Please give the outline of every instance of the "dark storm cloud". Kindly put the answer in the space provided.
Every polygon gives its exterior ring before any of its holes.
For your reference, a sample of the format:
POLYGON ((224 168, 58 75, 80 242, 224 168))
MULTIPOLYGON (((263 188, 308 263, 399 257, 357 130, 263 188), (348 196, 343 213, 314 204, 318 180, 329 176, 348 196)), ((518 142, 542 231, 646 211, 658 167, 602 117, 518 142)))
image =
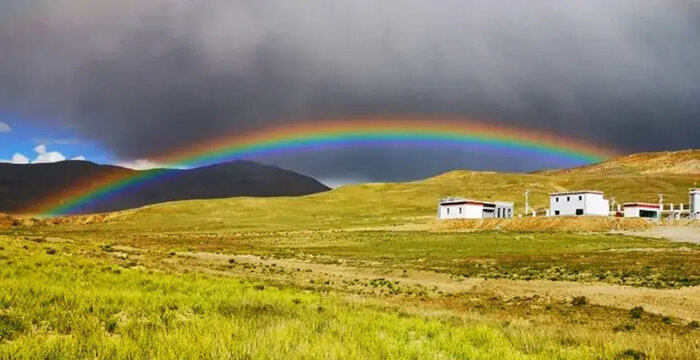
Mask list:
MULTIPOLYGON (((163 0, 149 1, 11 0, 0 2, 0 108, 30 117, 50 119, 75 128, 81 136, 99 141, 125 159, 144 158, 216 135, 308 118, 378 115, 448 114, 491 119, 496 122, 549 131, 633 151, 699 147, 700 116, 700 7, 696 1, 481 1, 446 0, 442 1, 191 1, 163 0)), ((326 178, 346 177, 394 180, 419 177, 459 167, 525 170, 562 164, 544 162, 524 164, 518 157, 478 156, 444 150, 377 148, 274 157, 274 163, 326 178)))

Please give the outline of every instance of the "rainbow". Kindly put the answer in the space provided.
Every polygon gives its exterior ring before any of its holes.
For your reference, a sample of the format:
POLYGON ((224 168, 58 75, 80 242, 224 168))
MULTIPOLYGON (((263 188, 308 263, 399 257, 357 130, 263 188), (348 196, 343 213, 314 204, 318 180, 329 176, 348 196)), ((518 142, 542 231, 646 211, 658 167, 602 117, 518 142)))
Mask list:
POLYGON ((54 195, 25 212, 45 217, 71 213, 83 206, 104 198, 117 195, 123 190, 139 186, 146 182, 158 179, 170 173, 166 168, 188 168, 244 158, 255 158, 298 151, 315 151, 323 149, 370 146, 413 146, 454 147, 468 150, 497 152, 525 156, 561 159, 578 164, 598 162, 615 155, 615 151, 598 146, 551 134, 463 119, 433 118, 373 118, 369 119, 348 119, 297 123, 223 137, 177 150, 150 160, 163 165, 164 169, 157 169, 130 174, 111 175, 100 178, 92 178, 54 195))

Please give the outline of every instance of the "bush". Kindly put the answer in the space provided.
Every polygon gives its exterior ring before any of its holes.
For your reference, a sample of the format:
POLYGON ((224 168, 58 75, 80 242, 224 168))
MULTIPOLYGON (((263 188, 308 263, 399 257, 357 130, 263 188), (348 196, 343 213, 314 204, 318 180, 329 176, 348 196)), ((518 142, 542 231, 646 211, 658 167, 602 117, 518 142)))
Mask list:
POLYGON ((694 329, 700 328, 700 323, 697 323, 699 322, 694 320, 690 322, 689 321, 688 326, 689 328, 694 329))
POLYGON ((635 326, 632 324, 622 324, 624 325, 619 325, 612 329, 617 332, 624 331, 631 331, 635 330, 635 326))
POLYGON ((235 264, 236 262, 237 261, 233 258, 229 258, 231 259, 228 259, 229 264, 235 264))
POLYGON ((0 341, 7 340, 12 340, 17 333, 24 331, 24 325, 20 319, 7 314, 0 314, 0 341))
POLYGON ((672 323, 672 319, 670 317, 666 316, 665 316, 663 317, 662 318, 662 322, 665 324, 670 324, 672 323))
POLYGON ((46 251, 47 254, 52 255, 56 254, 56 250, 52 248, 47 248, 46 251))
POLYGON ((615 358, 620 359, 626 359, 643 360, 648 359, 648 355, 645 353, 641 351, 632 349, 628 349, 623 351, 615 358))
POLYGON ((107 332, 108 332, 111 334, 112 334, 116 331, 117 325, 118 324, 116 319, 111 319, 109 320, 108 320, 105 327, 107 332))
POLYGON ((574 306, 584 306, 588 304, 588 301, 586 297, 584 296, 577 296, 572 299, 571 304, 574 306))
POLYGON ((635 307, 630 310, 630 314, 631 318, 635 319, 639 319, 641 318, 643 313, 644 313, 644 308, 640 306, 636 306, 638 307, 635 307))

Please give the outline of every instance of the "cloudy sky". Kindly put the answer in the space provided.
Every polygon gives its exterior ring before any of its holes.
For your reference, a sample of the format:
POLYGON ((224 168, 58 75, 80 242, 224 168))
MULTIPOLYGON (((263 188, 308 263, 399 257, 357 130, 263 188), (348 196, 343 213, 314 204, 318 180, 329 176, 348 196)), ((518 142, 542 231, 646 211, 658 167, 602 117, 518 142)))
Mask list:
MULTIPOLYGON (((219 136, 299 121, 313 122, 326 118, 355 118, 385 116, 451 116, 486 119, 491 123, 562 135, 628 152, 699 148, 700 140, 700 2, 689 0, 550 0, 532 1, 510 0, 365 0, 343 1, 315 0, 209 0, 4 0, 0 2, 0 159, 22 163, 82 158, 98 162, 144 165, 159 154, 219 136)), ((521 171, 575 165, 567 161, 432 147, 385 146, 287 154, 255 160, 289 168, 332 182, 414 179, 457 168, 521 171)))

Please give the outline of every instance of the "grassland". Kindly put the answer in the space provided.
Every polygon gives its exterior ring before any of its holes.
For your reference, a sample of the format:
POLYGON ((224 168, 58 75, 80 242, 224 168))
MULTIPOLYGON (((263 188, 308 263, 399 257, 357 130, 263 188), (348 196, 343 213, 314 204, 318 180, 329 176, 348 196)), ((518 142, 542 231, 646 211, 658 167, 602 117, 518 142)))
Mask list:
POLYGON ((637 318, 628 312, 612 308, 535 297, 512 299, 457 294, 452 296, 428 295, 422 299, 407 296, 383 297, 358 296, 328 286, 317 291, 202 272, 155 269, 139 264, 124 263, 108 251, 77 242, 53 240, 45 242, 13 236, 2 236, 0 278, 3 290, 0 301, 0 358, 197 358, 273 359, 280 358, 357 359, 468 358, 499 359, 503 358, 564 359, 608 358, 696 358, 699 344, 696 330, 685 321, 644 312, 637 318))
MULTIPOLYGON (((659 192, 668 194, 667 201, 681 202, 699 175, 663 169, 664 162, 652 157, 654 167, 645 172, 626 161, 590 168, 530 174, 454 172, 415 183, 351 185, 322 194, 296 198, 244 198, 166 203, 112 214, 40 221, 6 217, 0 232, 0 359, 277 359, 282 358, 327 359, 700 359, 700 245, 610 233, 607 229, 644 229, 654 225, 646 221, 564 219, 555 224, 548 219, 439 224, 434 223, 435 199, 450 195, 519 201, 523 188, 531 188, 532 205, 543 208, 549 192, 577 188, 598 188, 622 201, 652 201, 659 192)), ((696 155, 681 154, 694 164, 696 155)))

